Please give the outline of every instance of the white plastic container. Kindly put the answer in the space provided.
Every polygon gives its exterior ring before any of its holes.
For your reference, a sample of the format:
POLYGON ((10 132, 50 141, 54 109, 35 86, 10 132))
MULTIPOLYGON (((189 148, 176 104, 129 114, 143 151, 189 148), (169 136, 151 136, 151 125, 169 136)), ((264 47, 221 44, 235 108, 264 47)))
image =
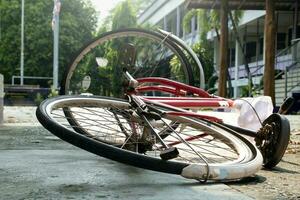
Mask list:
POLYGON ((267 96, 258 96, 260 97, 248 98, 243 98, 236 100, 235 99, 234 106, 232 106, 236 109, 239 114, 237 121, 238 126, 256 131, 261 127, 261 123, 268 117, 272 114, 273 110, 273 106, 271 97, 267 96))

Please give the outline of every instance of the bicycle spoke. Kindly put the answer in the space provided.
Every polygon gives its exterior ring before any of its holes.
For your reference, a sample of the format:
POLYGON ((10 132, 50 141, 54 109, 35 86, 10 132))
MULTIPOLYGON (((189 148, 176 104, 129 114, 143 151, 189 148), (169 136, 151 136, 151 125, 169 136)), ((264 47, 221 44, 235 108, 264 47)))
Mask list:
MULTIPOLYGON (((52 112, 52 116, 61 120, 66 127, 77 130, 77 128, 85 131, 87 136, 110 144, 120 148, 157 157, 165 148, 151 132, 151 128, 145 129, 145 124, 138 120, 132 118, 132 114, 124 110, 117 107, 98 107, 98 108, 91 106, 75 106, 66 108, 70 115, 69 117, 64 115, 64 108, 57 109, 52 112), (76 120, 76 123, 70 124, 70 120, 76 120), (151 135, 142 136, 147 133, 151 135)), ((224 140, 213 137, 214 133, 207 130, 205 131, 200 131, 190 123, 162 119, 160 120, 150 120, 149 122, 158 135, 163 138, 163 141, 170 147, 176 147, 180 154, 178 157, 172 159, 182 162, 187 162, 191 163, 195 162, 206 163, 230 162, 235 160, 238 156, 230 144, 226 144, 226 140, 224 140)))

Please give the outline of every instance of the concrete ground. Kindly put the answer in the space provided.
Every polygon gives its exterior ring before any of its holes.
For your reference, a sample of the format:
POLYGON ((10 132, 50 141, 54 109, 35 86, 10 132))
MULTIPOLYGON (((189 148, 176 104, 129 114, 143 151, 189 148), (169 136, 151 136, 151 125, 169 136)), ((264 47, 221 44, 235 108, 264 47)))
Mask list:
POLYGON ((273 171, 262 170, 254 176, 245 179, 239 182, 223 184, 201 184, 197 181, 184 179, 179 176, 170 175, 136 168, 125 165, 99 157, 72 146, 60 140, 41 127, 35 118, 35 107, 4 107, 5 124, 0 127, 0 199, 97 199, 189 199, 300 199, 299 183, 300 179, 300 132, 294 129, 288 150, 280 164, 273 171))

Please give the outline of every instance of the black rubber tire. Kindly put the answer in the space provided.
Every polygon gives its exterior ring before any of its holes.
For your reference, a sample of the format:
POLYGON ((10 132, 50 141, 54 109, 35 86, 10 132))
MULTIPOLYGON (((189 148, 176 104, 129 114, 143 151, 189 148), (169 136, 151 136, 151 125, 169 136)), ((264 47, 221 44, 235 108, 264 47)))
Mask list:
MULTIPOLYGON (((40 104, 36 111, 36 115, 40 123, 49 131, 61 139, 75 146, 95 154, 106 158, 126 164, 141 168, 157 171, 174 174, 180 174, 183 168, 187 166, 187 164, 170 162, 167 162, 142 155, 143 154, 137 154, 130 151, 122 150, 118 148, 91 138, 86 136, 82 134, 78 134, 70 129, 67 129, 61 126, 50 119, 45 110, 47 105, 52 102, 58 98, 53 98, 45 101, 40 104)), ((61 98, 66 98, 62 96, 61 98)))
MULTIPOLYGON (((182 174, 183 169, 190 165, 187 163, 170 160, 167 161, 137 153, 116 147, 76 132, 63 126, 51 118, 48 114, 49 110, 51 110, 51 106, 57 106, 56 102, 60 102, 63 107, 68 105, 66 100, 70 99, 75 102, 77 98, 81 98, 81 102, 88 102, 89 100, 96 101, 104 101, 109 102, 113 101, 126 103, 128 101, 113 98, 93 96, 92 97, 74 96, 60 96, 45 101, 41 103, 36 112, 37 117, 41 124, 52 133, 63 140, 92 153, 123 163, 142 168, 157 171, 174 174, 182 174)), ((259 157, 261 157, 260 153, 257 150, 251 143, 245 142, 244 138, 238 135, 234 136, 235 135, 229 132, 231 131, 221 127, 219 131, 226 132, 226 134, 219 132, 219 137, 222 137, 226 141, 230 140, 237 145, 243 145, 237 148, 243 149, 244 159, 237 161, 232 166, 229 164, 220 164, 220 167, 229 167, 235 173, 235 169, 240 169, 245 168, 241 171, 244 173, 251 165, 253 169, 253 164, 255 161, 254 169, 258 171, 260 164, 259 157)), ((201 122, 208 127, 213 127, 214 124, 209 125, 209 122, 201 122)), ((193 119, 189 119, 195 123, 200 123, 193 119)), ((217 167, 219 165, 213 165, 213 167, 217 167)), ((196 177, 191 177, 196 179, 196 177)))
POLYGON ((82 58, 82 55, 84 55, 100 43, 109 39, 112 37, 117 37, 117 35, 129 33, 132 34, 139 34, 145 37, 149 37, 154 40, 154 39, 163 43, 174 52, 181 61, 182 67, 182 68, 185 74, 187 80, 186 84, 193 85, 194 85, 194 82, 193 73, 188 61, 185 55, 179 47, 175 44, 168 38, 160 34, 153 31, 143 29, 135 28, 129 28, 127 29, 123 29, 112 31, 106 32, 102 34, 85 45, 77 52, 66 69, 62 78, 60 86, 60 94, 62 95, 67 94, 68 89, 69 85, 68 81, 72 75, 71 75, 79 62, 82 58))
POLYGON ((286 117, 283 116, 276 113, 274 113, 266 119, 263 123, 263 127, 267 125, 268 124, 272 125, 274 123, 276 124, 274 128, 275 128, 275 132, 272 132, 272 137, 271 144, 265 147, 264 146, 265 150, 262 150, 262 154, 264 158, 264 167, 270 169, 276 166, 281 160, 284 155, 285 152, 289 143, 290 137, 290 126, 289 122, 286 117))

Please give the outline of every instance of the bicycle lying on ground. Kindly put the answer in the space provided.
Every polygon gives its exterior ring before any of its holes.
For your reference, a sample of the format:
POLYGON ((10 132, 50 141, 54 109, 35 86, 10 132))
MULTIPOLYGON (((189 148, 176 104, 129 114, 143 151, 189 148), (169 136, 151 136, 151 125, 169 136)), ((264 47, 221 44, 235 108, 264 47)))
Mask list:
MULTIPOLYGON (((262 128, 256 132, 223 123, 219 118, 186 110, 191 109, 211 107, 231 107, 234 101, 211 95, 202 89, 184 84, 194 85, 193 72, 187 54, 191 56, 194 63, 199 62, 186 47, 166 33, 155 33, 138 29, 128 29, 105 33, 83 48, 80 52, 72 61, 63 79, 61 94, 71 94, 81 93, 82 81, 87 75, 94 81, 86 87, 95 95, 101 89, 101 94, 107 96, 61 96, 46 100, 37 108, 37 116, 42 125, 56 136, 76 146, 101 156, 123 163, 146 169, 175 174, 202 181, 223 181, 239 179, 256 173, 263 165, 268 168, 274 167, 280 160, 283 155, 289 140, 289 122, 281 115, 273 114, 262 123, 262 128), (118 86, 118 92, 112 92, 119 97, 126 92, 125 99, 108 97, 106 90, 108 81, 118 86), (165 63, 175 61, 180 62, 173 68, 166 70, 165 63), (126 87, 122 91, 122 74, 127 81, 126 87), (244 137, 249 136, 255 138, 256 146, 244 137), (124 72, 116 70, 115 66, 128 68, 124 72), (100 76, 106 73, 111 74, 110 79, 100 76), (129 72, 141 78, 134 80, 129 72), (88 65, 81 61, 91 59, 88 65), (151 76, 158 76, 166 78, 148 78, 151 76), (93 60, 97 61, 96 68, 90 66, 96 65, 93 60), (137 94, 142 92, 144 96, 137 94)), ((200 77, 204 77, 201 73, 201 66, 198 64, 200 77)))
MULTIPOLYGON (((256 173, 261 167, 263 163, 263 156, 256 146, 247 140, 242 134, 255 136, 263 153, 266 167, 271 167, 277 164, 285 151, 289 135, 289 124, 287 120, 278 114, 274 114, 264 121, 263 126, 258 133, 224 124, 219 118, 199 114, 169 105, 165 97, 146 98, 135 94, 138 81, 134 80, 128 72, 124 72, 129 82, 126 96, 128 100, 96 96, 61 96, 46 100, 38 107, 37 116, 42 125, 55 135, 76 146, 101 156, 120 162, 142 168, 181 175, 185 177, 204 181, 211 180, 219 181, 239 179, 256 173)), ((207 96, 188 100, 183 107, 201 106, 205 103, 211 103, 217 105, 231 104, 231 100, 212 96, 200 89, 177 82, 171 81, 178 90, 189 93, 207 95, 207 96), (181 87, 186 87, 189 91, 184 91, 181 87)), ((156 78, 155 81, 168 81, 161 78, 156 78)), ((177 102, 176 97, 169 102, 177 102)), ((140 79, 141 83, 147 80, 140 79)))

